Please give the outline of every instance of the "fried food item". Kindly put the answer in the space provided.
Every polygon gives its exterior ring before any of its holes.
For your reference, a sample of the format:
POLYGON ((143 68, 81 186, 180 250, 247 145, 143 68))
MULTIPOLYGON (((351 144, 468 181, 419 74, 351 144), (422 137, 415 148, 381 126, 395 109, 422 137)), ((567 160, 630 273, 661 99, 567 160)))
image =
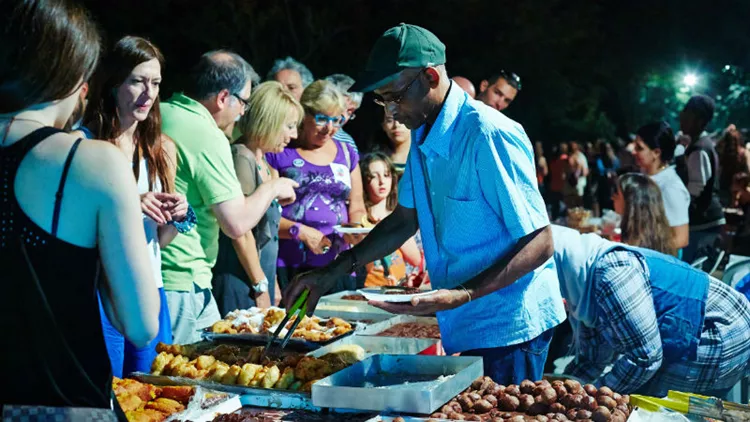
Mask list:
POLYGON ((206 355, 202 355, 195 359, 196 361, 196 365, 195 365, 197 369, 202 370, 210 368, 216 361, 216 359, 214 356, 206 355))
POLYGON ((186 357, 180 355, 174 357, 165 367, 163 371, 162 370, 163 375, 176 375, 178 368, 189 361, 186 357))
POLYGON ((164 370, 166 366, 170 362, 174 359, 174 355, 165 351, 161 351, 154 360, 152 364, 151 369, 152 374, 157 375, 161 375, 164 370))
POLYGON ((236 334, 237 330, 233 327, 233 323, 230 321, 224 320, 220 320, 212 325, 211 330, 213 333, 226 334, 236 334))
POLYGON ((295 381, 294 374, 294 367, 288 367, 284 369, 284 370, 280 378, 272 388, 284 390, 288 389, 291 384, 295 381))
POLYGON ((185 409, 185 405, 175 400, 169 398, 161 397, 150 402, 145 405, 145 409, 152 409, 164 413, 168 415, 179 412, 185 409))
POLYGON ((133 411, 126 412, 126 417, 129 422, 160 422, 166 419, 168 415, 154 409, 141 409, 133 411))
POLYGON ((248 363, 244 365, 243 364, 240 374, 236 380, 237 385, 248 386, 254 378, 256 374, 262 367, 262 366, 254 364, 248 363))
POLYGON ((145 384, 132 379, 122 379, 113 377, 113 390, 116 396, 123 396, 130 395, 137 396, 141 401, 146 402, 153 399, 157 396, 158 388, 150 384, 145 384))
POLYGON ((342 319, 337 317, 333 317, 326 323, 326 327, 330 328, 337 327, 343 327, 348 329, 349 330, 353 329, 352 328, 351 324, 346 321, 342 319))
POLYGON ((274 365, 269 368, 268 369, 260 385, 264 388, 271 388, 279 381, 280 377, 280 371, 278 367, 274 365))
POLYGON ((183 364, 176 368, 172 375, 177 376, 188 378, 195 379, 199 378, 198 377, 198 370, 191 361, 183 364))
POLYGON ((263 331, 266 332, 270 330, 270 328, 277 325, 285 318, 286 314, 285 310, 281 309, 273 309, 268 309, 268 310, 265 316, 263 324, 263 331))
POLYGON ((304 392, 311 392, 312 386, 315 382, 319 381, 321 379, 313 379, 315 380, 311 380, 306 383, 302 385, 299 391, 304 392))
POLYGON ((226 364, 222 362, 218 362, 208 371, 207 377, 212 381, 220 383, 224 376, 228 371, 230 367, 226 364))
POLYGON ((261 368, 261 369, 256 372, 255 376, 251 382, 249 384, 250 387, 259 387, 264 378, 268 368, 264 367, 261 368))
POLYGON ((122 410, 126 412, 132 411, 140 408, 144 405, 144 401, 139 398, 138 396, 129 394, 116 395, 119 404, 122 410))
POLYGON ((348 366, 360 361, 364 359, 366 352, 360 345, 342 345, 333 350, 331 353, 321 356, 321 359, 334 364, 341 362, 348 366))
POLYGON ((304 382, 315 379, 321 379, 333 373, 333 371, 329 362, 319 359, 311 357, 303 357, 295 368, 295 378, 304 382))
POLYGON ((221 381, 222 384, 235 385, 241 371, 241 367, 237 365, 232 365, 222 378, 221 381))
POLYGON ((194 387, 190 386, 165 386, 161 388, 160 397, 174 400, 186 405, 194 395, 195 391, 194 387))
POLYGON ((304 330, 296 329, 292 337, 295 338, 302 338, 308 341, 319 342, 329 340, 331 336, 329 336, 324 333, 318 331, 304 330))

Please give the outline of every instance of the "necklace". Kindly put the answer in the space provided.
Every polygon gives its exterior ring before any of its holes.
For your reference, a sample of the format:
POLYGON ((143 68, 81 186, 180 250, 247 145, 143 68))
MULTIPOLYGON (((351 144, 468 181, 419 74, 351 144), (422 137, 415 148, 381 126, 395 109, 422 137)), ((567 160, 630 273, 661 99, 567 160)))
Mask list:
MULTIPOLYGON (((271 176, 270 167, 267 162, 265 158, 263 156, 262 160, 263 164, 264 162, 266 166, 266 174, 269 176, 271 176)), ((257 170, 262 173, 263 171, 263 166, 259 163, 257 163, 256 166, 257 166, 257 170)))

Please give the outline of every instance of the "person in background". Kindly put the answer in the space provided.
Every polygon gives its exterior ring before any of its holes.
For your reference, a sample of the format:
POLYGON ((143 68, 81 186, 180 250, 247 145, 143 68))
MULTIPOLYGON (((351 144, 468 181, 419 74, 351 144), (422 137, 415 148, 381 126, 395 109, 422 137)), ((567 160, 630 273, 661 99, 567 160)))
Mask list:
POLYGON ((744 218, 739 220, 732 242, 730 252, 735 255, 750 256, 750 174, 746 173, 739 173, 735 175, 732 187, 732 201, 729 206, 735 208, 742 210, 744 218))
POLYGON ((558 150, 554 155, 555 157, 550 164, 549 168, 550 178, 550 182, 548 190, 548 200, 551 210, 551 217, 553 221, 564 215, 564 196, 569 163, 568 148, 568 144, 562 141, 557 148, 558 150))
MULTIPOLYGON (((234 240, 220 233, 218 258, 213 270, 213 292, 222 315, 237 309, 247 309, 253 306, 264 308, 279 304, 281 293, 276 280, 276 269, 279 246, 278 238, 281 215, 281 207, 275 199, 258 224, 251 230, 234 240)), ((265 159, 265 154, 281 152, 297 135, 297 128, 303 116, 302 107, 288 90, 278 82, 268 81, 258 86, 250 97, 248 108, 238 124, 243 135, 232 146, 234 169, 241 186, 243 194, 247 197, 253 194, 259 186, 274 180, 273 171, 265 159)))
POLYGON ((106 314, 124 337, 138 347, 146 346, 158 332, 159 298, 146 245, 136 183, 129 163, 118 149, 106 142, 80 139, 61 130, 71 116, 81 96, 82 87, 96 67, 100 53, 99 34, 84 10, 66 1, 46 0, 0 1, 0 49, 5 59, 0 62, 0 211, 0 269, 6 286, 0 298, 0 327, 4 335, 17 341, 4 341, 2 355, 6 364, 0 384, 0 407, 8 418, 48 413, 33 406, 91 408, 78 410, 79 417, 96 419, 112 409, 112 374, 102 331, 97 294, 101 297, 106 314), (33 408, 17 409, 12 405, 25 405, 33 408))
POLYGON ((178 228, 183 231, 190 231, 195 224, 189 217, 195 217, 183 194, 174 193, 174 183, 177 160, 175 146, 172 140, 162 134, 159 95, 164 59, 158 48, 146 39, 130 36, 126 36, 118 41, 105 57, 94 76, 91 86, 91 94, 84 118, 84 127, 91 131, 95 138, 105 140, 118 147, 126 159, 130 161, 140 194, 143 222, 152 271, 160 295, 159 314, 159 332, 156 338, 145 347, 137 347, 123 337, 109 321, 103 308, 101 314, 106 343, 114 375, 118 377, 135 372, 148 372, 156 355, 155 347, 158 342, 172 343, 172 335, 170 317, 161 275, 161 248, 170 243, 178 234, 178 228))
POLYGON ((673 235, 666 216, 662 199, 662 193, 657 184, 646 175, 635 173, 628 173, 620 177, 617 186, 617 190, 612 198, 616 212, 622 216, 621 227, 622 241, 627 244, 652 249, 665 254, 672 255, 676 254, 673 235))
POLYGON ((178 164, 175 181, 176 191, 185 195, 197 216, 197 229, 178 237, 162 251, 162 275, 167 296, 175 343, 180 344, 192 343, 200 340, 200 330, 221 319, 214 297, 211 292, 212 270, 217 260, 219 230, 234 240, 243 236, 261 220, 274 199, 283 203, 294 200, 296 183, 288 179, 278 179, 262 184, 249 196, 245 197, 234 169, 231 150, 224 132, 246 110, 251 90, 251 69, 245 60, 235 53, 219 50, 204 54, 191 72, 188 86, 185 93, 176 93, 161 106, 163 132, 175 141, 178 152, 178 164))
POLYGON ((476 95, 476 91, 474 85, 469 79, 462 76, 455 76, 451 79, 473 99, 475 99, 476 95))
POLYGON ((385 111, 381 126, 387 137, 389 142, 385 145, 385 149, 389 157, 393 163, 399 175, 403 173, 405 169, 407 160, 411 146, 411 131, 405 125, 394 118, 385 111))
POLYGON ((702 134, 713 117, 715 104, 712 98, 702 95, 694 95, 687 103, 680 114, 680 126, 683 133, 690 141, 683 156, 677 162, 677 172, 691 195, 689 214, 690 237, 688 246, 683 249, 683 260, 690 262, 711 251, 719 241, 722 227, 726 223, 718 192, 720 176, 719 158, 711 138, 702 134))
POLYGON ((725 131, 724 135, 717 145, 717 150, 721 144, 719 159, 720 177, 719 184, 720 198, 723 205, 729 205, 731 199, 732 185, 736 175, 740 173, 750 173, 750 152, 745 149, 743 136, 741 132, 734 127, 725 131))
POLYGON ((586 155, 581 151, 579 142, 574 141, 570 143, 570 152, 566 169, 566 182, 564 188, 565 203, 568 208, 579 207, 583 206, 583 199, 586 189, 589 173, 588 161, 586 155))
MULTIPOLYGON (((331 82, 319 80, 307 87, 301 101, 304 113, 296 148, 287 148, 279 153, 267 154, 266 158, 273 172, 296 181, 299 185, 296 201, 283 207, 279 233, 278 279, 282 289, 300 272, 325 266, 355 241, 353 236, 348 235, 343 237, 334 231, 334 226, 350 223, 360 223, 366 212, 364 204, 361 172, 359 168, 359 155, 350 144, 334 141, 334 135, 343 123, 346 104, 344 96, 331 82)), ((355 279, 347 274, 340 277, 334 290, 356 290, 355 279)))
POLYGON ((639 170, 644 174, 648 176, 656 183, 660 190, 666 216, 672 233, 673 245, 676 249, 682 249, 688 245, 690 236, 688 211, 691 199, 689 192, 676 173, 674 166, 670 165, 675 147, 675 137, 668 123, 664 122, 652 122, 638 129, 635 141, 634 157, 639 170))
POLYGON ((575 359, 563 372, 597 386, 605 385, 623 394, 634 393, 663 398, 670 389, 723 398, 750 368, 750 302, 739 292, 702 271, 691 267, 675 258, 649 249, 636 248, 606 240, 593 233, 583 235, 569 227, 553 226, 555 256, 562 295, 566 301, 575 344, 575 359))
POLYGON ((473 100, 448 78, 445 45, 430 31, 414 25, 402 24, 387 30, 375 43, 362 76, 352 90, 374 91, 376 102, 414 131, 415 140, 399 188, 399 205, 354 248, 343 252, 331 264, 300 276, 285 290, 284 303, 289 308, 305 290, 309 290, 307 311, 312 314, 322 294, 334 285, 338 278, 360 265, 381 259, 397 250, 421 228, 426 260, 433 291, 407 303, 371 302, 388 312, 412 315, 437 315, 446 352, 483 357, 484 373, 505 385, 525 379, 540 379, 553 329, 566 317, 552 258, 552 240, 543 200, 537 188, 532 145, 520 124, 473 100))
POLYGON ((332 83, 344 94, 346 105, 344 116, 344 121, 341 128, 334 134, 334 140, 341 142, 347 143, 353 146, 354 150, 358 152, 358 148, 354 139, 348 133, 344 131, 343 126, 356 118, 356 112, 362 104, 363 93, 359 92, 351 92, 347 90, 355 83, 354 79, 344 74, 333 74, 324 79, 332 83))
POLYGON ((545 179, 549 173, 549 168, 544 153, 543 145, 541 141, 536 141, 534 145, 534 149, 536 168, 537 181, 539 189, 543 196, 546 196, 546 190, 544 184, 545 179))
POLYGON ((288 56, 284 59, 277 59, 267 74, 266 81, 274 80, 281 83, 292 93, 296 100, 300 101, 303 92, 314 80, 313 76, 309 69, 303 64, 288 56))
POLYGON ((597 202, 601 211, 605 209, 613 210, 613 205, 611 200, 612 190, 612 181, 620 167, 620 162, 613 149, 611 144, 604 139, 599 145, 600 152, 596 159, 595 164, 597 171, 598 182, 596 189, 597 202))
MULTIPOLYGON (((398 191, 397 186, 398 180, 393 163, 388 156, 381 152, 375 152, 365 155, 360 162, 363 182, 365 187, 365 202, 367 213, 362 220, 364 227, 373 227, 393 212, 398 203, 398 191)), ((364 287, 389 286, 397 285, 408 278, 411 274, 407 273, 407 263, 416 268, 421 274, 423 267, 423 255, 413 237, 408 240, 398 249, 389 255, 366 265, 367 273, 364 287)))
POLYGON ((517 74, 501 70, 500 72, 484 80, 480 84, 480 91, 476 99, 483 102, 487 105, 499 111, 503 111, 513 102, 521 88, 521 82, 520 78, 517 74))
POLYGON ((620 164, 620 168, 617 174, 640 171, 635 161, 634 155, 635 147, 634 140, 636 135, 633 135, 633 140, 627 142, 619 137, 615 139, 614 144, 618 160, 620 164))

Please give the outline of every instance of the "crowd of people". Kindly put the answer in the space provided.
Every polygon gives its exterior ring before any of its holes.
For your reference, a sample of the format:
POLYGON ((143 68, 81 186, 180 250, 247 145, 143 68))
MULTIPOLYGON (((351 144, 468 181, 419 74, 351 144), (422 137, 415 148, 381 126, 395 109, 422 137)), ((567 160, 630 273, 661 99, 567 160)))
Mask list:
MULTIPOLYGON (((629 144, 563 142, 546 158, 540 141, 532 145, 521 125, 502 114, 522 90, 519 75, 504 70, 480 82, 478 92, 467 78, 447 75, 445 45, 427 29, 405 23, 387 30, 376 43, 363 73, 356 80, 340 73, 316 80, 307 67, 290 57, 275 61, 264 82, 243 56, 228 50, 209 51, 199 58, 181 89, 162 102, 159 91, 166 59, 154 42, 129 35, 104 48, 86 12, 61 0, 1 0, 3 32, 0 36, 0 136, 1 188, 0 269, 10 282, 0 306, 6 337, 20 340, 7 350, 12 361, 0 386, 0 404, 111 408, 111 376, 149 370, 157 342, 184 344, 200 341, 201 331, 234 309, 291 305, 307 289, 310 314, 323 294, 369 286, 430 286, 434 292, 406 304, 372 303, 392 313, 438 316, 445 352, 484 357, 485 374, 504 384, 541 377, 555 329, 569 317, 576 339, 576 359, 569 373, 622 391, 661 394, 669 388, 722 395, 747 373, 750 359, 750 304, 744 296, 673 257, 689 261, 717 243, 725 223, 723 208, 750 208, 748 154, 741 131, 728 127, 717 142, 704 132, 713 115, 712 99, 694 96, 683 109, 678 135, 663 121, 641 127, 629 144), (612 209, 621 215, 622 244, 549 224, 571 208, 612 209), (383 109, 381 129, 388 141, 376 151, 362 151, 343 127, 354 119, 367 91, 383 109), (370 234, 341 234, 337 227, 372 227, 370 234)), ((748 239, 750 226, 736 235, 748 239)))

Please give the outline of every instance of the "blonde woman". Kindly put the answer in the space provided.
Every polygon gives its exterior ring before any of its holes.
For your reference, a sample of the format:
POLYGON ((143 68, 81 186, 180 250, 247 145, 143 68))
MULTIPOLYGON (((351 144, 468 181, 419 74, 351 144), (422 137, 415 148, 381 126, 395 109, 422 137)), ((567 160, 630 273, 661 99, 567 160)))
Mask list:
MULTIPOLYGON (((279 247, 278 238, 281 208, 278 202, 274 200, 256 227, 241 237, 233 240, 222 234, 220 238, 220 248, 217 263, 214 268, 213 291, 222 316, 235 309, 243 309, 253 306, 266 307, 279 303, 281 296, 276 281, 276 263, 279 247)), ((266 161, 265 154, 281 152, 292 140, 297 138, 297 129, 304 113, 303 108, 290 92, 280 82, 270 81, 259 85, 250 97, 247 110, 237 125, 242 134, 232 146, 233 157, 235 170, 245 196, 251 195, 260 185, 273 179, 274 173, 266 161)))
MULTIPOLYGON (((304 114, 297 143, 298 148, 287 148, 283 152, 267 155, 268 162, 280 175, 295 180, 298 184, 296 202, 283 207, 280 233, 278 267, 279 281, 282 287, 298 272, 327 265, 342 251, 356 240, 339 236, 334 230, 334 226, 350 222, 359 222, 366 213, 363 196, 362 178, 359 166, 359 155, 352 145, 337 141, 332 138, 344 123, 345 98, 331 82, 319 80, 307 87, 301 98, 304 114)), ((338 283, 337 290, 356 288, 353 277, 345 276, 338 283)))

